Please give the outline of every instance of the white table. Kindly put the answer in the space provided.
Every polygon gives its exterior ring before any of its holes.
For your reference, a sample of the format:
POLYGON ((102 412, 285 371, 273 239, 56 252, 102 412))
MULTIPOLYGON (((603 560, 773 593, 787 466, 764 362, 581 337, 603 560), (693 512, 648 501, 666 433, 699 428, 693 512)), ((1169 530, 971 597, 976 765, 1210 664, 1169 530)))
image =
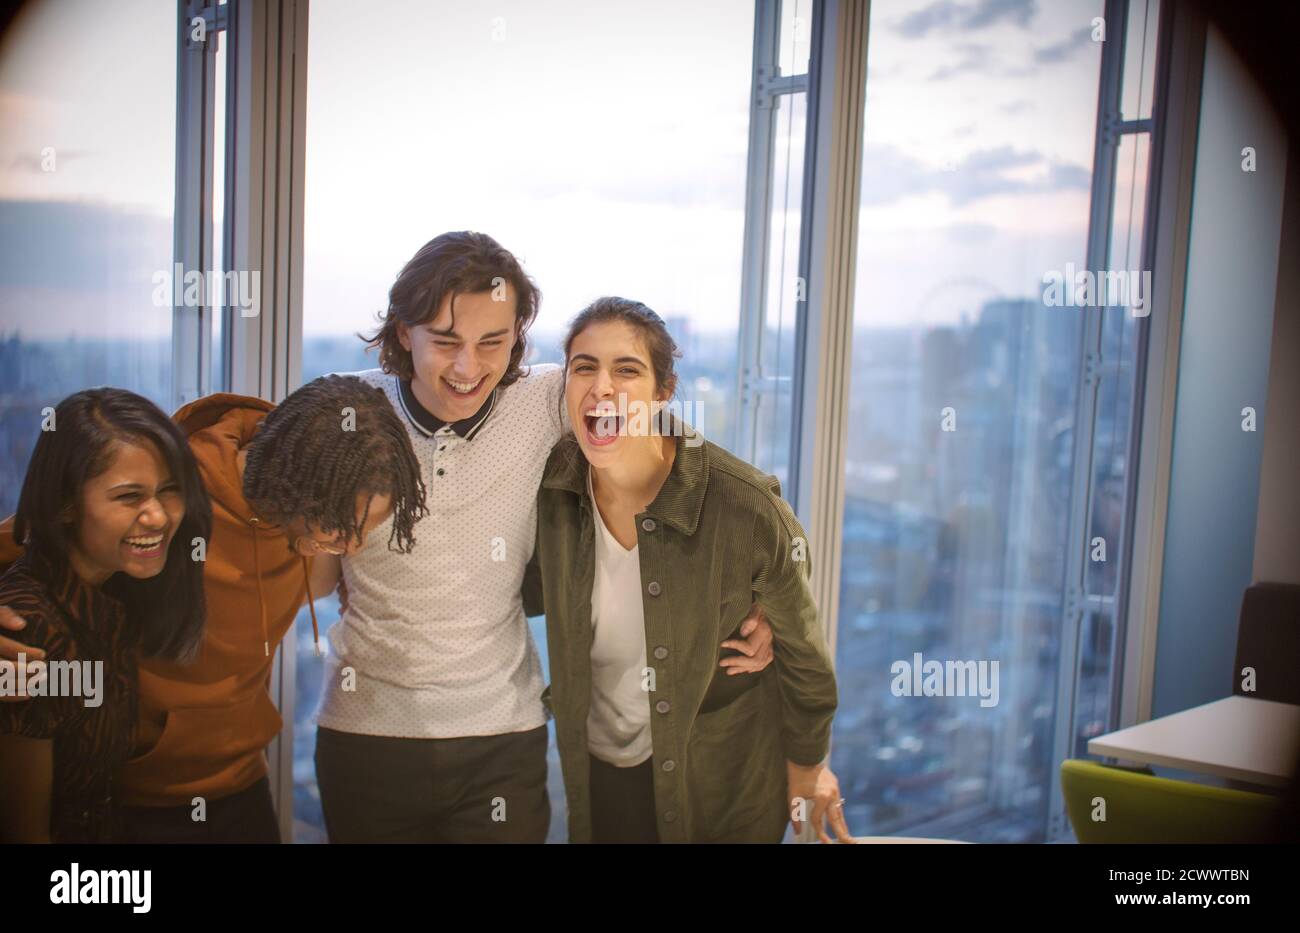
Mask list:
POLYGON ((1300 706, 1235 695, 1091 739, 1087 747, 1090 754, 1150 765, 1162 766, 1260 785, 1285 786, 1291 781, 1300 745, 1300 706))

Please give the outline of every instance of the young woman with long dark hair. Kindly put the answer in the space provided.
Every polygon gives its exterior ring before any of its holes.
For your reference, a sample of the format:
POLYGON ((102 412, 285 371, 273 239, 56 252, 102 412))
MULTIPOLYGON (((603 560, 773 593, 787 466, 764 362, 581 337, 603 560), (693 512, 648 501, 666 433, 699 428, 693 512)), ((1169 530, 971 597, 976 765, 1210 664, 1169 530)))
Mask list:
POLYGON ((106 842, 117 838, 119 811, 113 797, 113 772, 130 756, 138 706, 138 658, 190 659, 200 646, 205 616, 202 551, 211 533, 211 508, 191 450, 177 426, 149 400, 123 389, 97 388, 74 393, 59 404, 35 445, 21 492, 13 530, 26 550, 0 579, 0 605, 9 606, 27 621, 20 639, 44 652, 25 702, 0 704, 0 837, 10 842, 106 842))
POLYGON ((572 430, 550 455, 539 496, 536 568, 543 588, 557 741, 568 795, 570 842, 780 842, 787 823, 812 823, 822 841, 850 841, 835 777, 825 763, 837 694, 831 659, 809 586, 806 538, 774 479, 701 437, 666 409, 675 389, 675 345, 661 318, 640 302, 603 297, 576 317, 565 341, 565 403, 572 430), (775 638, 775 661, 761 673, 732 678, 719 668, 720 644, 733 634, 754 602, 761 607, 775 638))

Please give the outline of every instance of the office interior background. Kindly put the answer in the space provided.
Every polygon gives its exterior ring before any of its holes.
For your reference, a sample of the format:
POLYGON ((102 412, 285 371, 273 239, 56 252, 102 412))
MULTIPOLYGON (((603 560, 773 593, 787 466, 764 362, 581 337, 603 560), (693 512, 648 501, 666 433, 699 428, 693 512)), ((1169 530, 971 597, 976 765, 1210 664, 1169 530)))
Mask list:
MULTIPOLYGON (((841 693, 831 753, 853 832, 1009 842, 1071 841, 1058 770, 1096 735, 1228 695, 1242 592, 1255 580, 1300 583, 1297 237, 1300 186, 1284 126, 1242 57, 1196 6, 1158 0, 601 0, 446 2, 47 0, 23 5, 0 40, 0 509, 13 512, 42 408, 89 384, 129 387, 168 409, 223 390, 278 399, 314 376, 377 366, 356 334, 370 329, 403 262, 443 230, 482 229, 519 256, 544 293, 529 359, 559 362, 564 323, 594 296, 625 294, 659 311, 682 349, 680 399, 693 405, 703 434, 775 475, 809 533, 814 588, 833 647, 841 693), (891 664, 923 658, 998 661, 1000 698, 894 696, 891 664), (258 273, 256 316, 231 302, 178 304, 156 282, 183 268, 258 273), (1087 307, 1053 301, 1048 282, 1079 270, 1125 270, 1143 290, 1087 307)), ((286 839, 325 841, 312 755, 323 659, 315 656, 305 607, 271 684, 287 725, 269 757, 286 839)), ((552 756, 553 841, 564 839, 564 798, 558 761, 552 756)), ((322 628, 339 617, 333 596, 317 601, 322 628)))

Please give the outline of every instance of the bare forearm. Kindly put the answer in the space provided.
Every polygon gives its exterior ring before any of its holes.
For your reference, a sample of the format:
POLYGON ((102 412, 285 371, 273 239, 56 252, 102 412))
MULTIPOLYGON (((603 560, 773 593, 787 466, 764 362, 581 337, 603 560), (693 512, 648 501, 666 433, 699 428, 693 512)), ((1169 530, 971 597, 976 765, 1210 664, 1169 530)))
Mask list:
POLYGON ((337 588, 341 575, 341 560, 338 556, 329 554, 319 554, 310 559, 310 578, 311 594, 313 599, 319 599, 331 593, 337 588))
POLYGON ((46 739, 34 739, 18 735, 0 735, 0 787, 7 789, 0 796, 0 840, 15 843, 51 843, 50 829, 53 774, 53 741, 46 739))

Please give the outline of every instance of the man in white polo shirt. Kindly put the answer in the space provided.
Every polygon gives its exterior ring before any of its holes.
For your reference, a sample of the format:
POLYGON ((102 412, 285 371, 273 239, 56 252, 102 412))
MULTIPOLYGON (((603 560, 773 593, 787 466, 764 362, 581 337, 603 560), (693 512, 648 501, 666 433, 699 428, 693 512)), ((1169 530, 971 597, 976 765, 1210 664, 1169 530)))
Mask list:
MULTIPOLYGON (((402 417, 421 465, 429 513, 416 527, 416 545, 409 554, 397 555, 374 543, 387 538, 382 525, 361 550, 341 561, 347 601, 343 618, 329 631, 333 657, 319 715, 316 763, 325 821, 333 842, 543 842, 549 825, 543 672, 524 615, 520 589, 535 540, 536 496, 548 454, 564 430, 562 368, 552 364, 522 367, 527 330, 537 314, 539 292, 515 258, 487 235, 463 231, 436 237, 408 262, 390 292, 390 305, 370 343, 379 348, 381 368, 354 374, 383 390, 402 417)), ((761 670, 771 659, 771 631, 764 621, 746 620, 740 655, 723 661, 738 672, 761 670)))

